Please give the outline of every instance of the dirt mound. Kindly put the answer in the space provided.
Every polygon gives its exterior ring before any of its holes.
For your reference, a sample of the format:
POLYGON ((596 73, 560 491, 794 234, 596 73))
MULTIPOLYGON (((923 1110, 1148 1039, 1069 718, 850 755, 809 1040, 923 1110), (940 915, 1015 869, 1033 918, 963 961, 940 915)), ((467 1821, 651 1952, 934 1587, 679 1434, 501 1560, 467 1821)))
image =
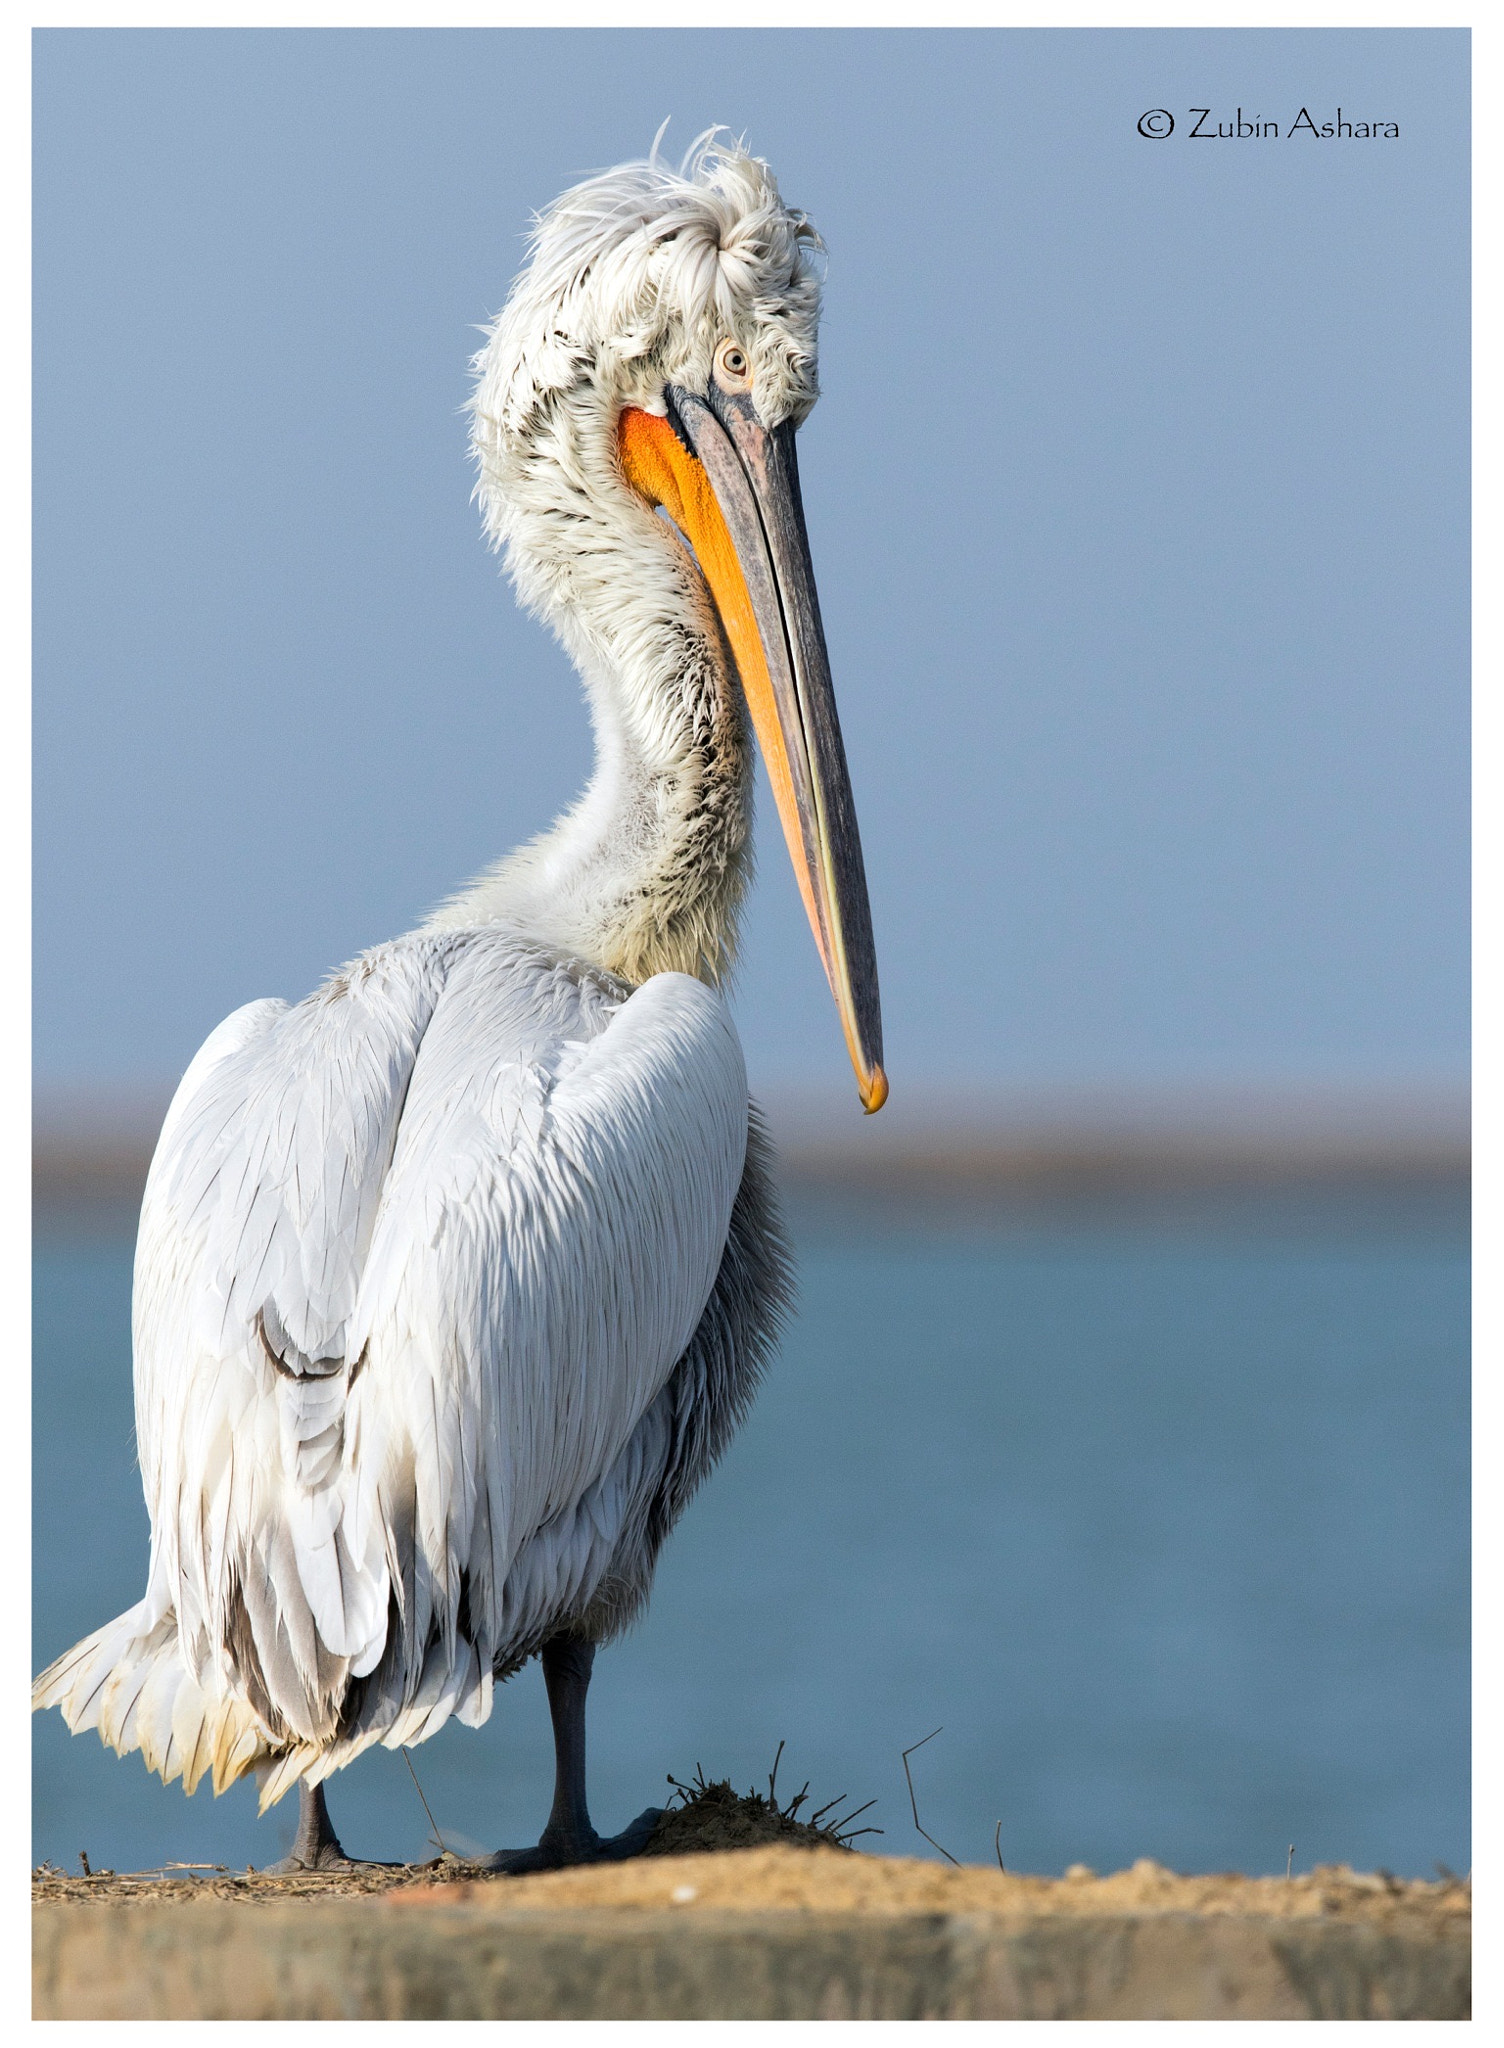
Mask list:
POLYGON ((848 1850, 856 1835, 874 1831, 850 1827, 865 1806, 843 1817, 838 1813, 848 1795, 841 1795, 818 1808, 809 1808, 809 1784, 780 1806, 776 1791, 777 1759, 766 1796, 751 1788, 745 1795, 736 1792, 728 1780, 707 1781, 698 1765, 693 1782, 668 1781, 675 1787, 675 1801, 665 1812, 645 1853, 650 1856, 669 1856, 749 1848, 776 1843, 808 1847, 825 1846, 848 1850))

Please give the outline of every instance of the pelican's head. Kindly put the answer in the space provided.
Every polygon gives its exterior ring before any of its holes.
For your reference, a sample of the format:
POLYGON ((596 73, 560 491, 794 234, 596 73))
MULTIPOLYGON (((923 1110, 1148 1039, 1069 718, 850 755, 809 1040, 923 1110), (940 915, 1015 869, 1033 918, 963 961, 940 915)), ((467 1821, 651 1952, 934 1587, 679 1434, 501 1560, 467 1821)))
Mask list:
POLYGON ((876 970, 864 869, 802 513, 794 435, 817 399, 818 237, 808 218, 784 204, 769 166, 709 134, 676 171, 655 154, 591 178, 563 195, 535 221, 530 258, 477 360, 472 437, 488 534, 505 555, 523 601, 550 618, 587 665, 594 644, 615 657, 644 635, 643 605, 670 557, 674 588, 681 588, 688 545, 733 658, 770 778, 803 900, 839 1011, 865 1109, 875 1112, 886 1099, 876 970))

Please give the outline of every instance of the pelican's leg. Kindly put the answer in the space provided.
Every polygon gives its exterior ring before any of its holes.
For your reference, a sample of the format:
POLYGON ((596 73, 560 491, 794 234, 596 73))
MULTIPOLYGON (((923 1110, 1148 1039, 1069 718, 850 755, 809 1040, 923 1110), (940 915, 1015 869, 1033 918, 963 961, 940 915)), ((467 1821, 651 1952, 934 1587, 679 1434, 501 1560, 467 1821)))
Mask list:
POLYGON ((618 1836, 602 1839, 590 1821, 586 1797, 585 1705, 595 1651, 593 1644, 564 1634, 550 1639, 543 1647, 541 1657, 553 1726, 556 1754, 556 1782, 552 1808, 540 1841, 534 1848, 499 1852, 487 1859, 489 1867, 513 1874, 630 1857, 644 1850, 663 1810, 647 1808, 618 1836))
POLYGON ((349 1857, 336 1836, 329 1816, 323 1783, 312 1786, 299 1781, 299 1820, 293 1847, 288 1855, 268 1867, 266 1875, 287 1876, 308 1872, 345 1870, 358 1867, 389 1868, 403 1867, 349 1857))
POLYGON ((301 1780, 298 1785, 299 1813, 297 1830, 292 1848, 288 1855, 268 1868, 267 1875, 281 1875, 347 1867, 350 1863, 335 1833, 329 1816, 323 1783, 312 1786, 301 1780))

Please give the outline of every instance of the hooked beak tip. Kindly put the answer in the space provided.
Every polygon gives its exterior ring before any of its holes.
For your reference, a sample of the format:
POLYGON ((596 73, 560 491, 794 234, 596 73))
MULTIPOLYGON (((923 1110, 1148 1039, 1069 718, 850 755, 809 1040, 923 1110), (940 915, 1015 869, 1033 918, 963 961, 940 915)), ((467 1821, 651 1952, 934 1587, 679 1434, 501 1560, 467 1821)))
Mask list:
POLYGON ((865 1114, 874 1114, 882 1108, 888 1099, 889 1085, 884 1069, 879 1065, 873 1068, 869 1077, 858 1086, 865 1114))

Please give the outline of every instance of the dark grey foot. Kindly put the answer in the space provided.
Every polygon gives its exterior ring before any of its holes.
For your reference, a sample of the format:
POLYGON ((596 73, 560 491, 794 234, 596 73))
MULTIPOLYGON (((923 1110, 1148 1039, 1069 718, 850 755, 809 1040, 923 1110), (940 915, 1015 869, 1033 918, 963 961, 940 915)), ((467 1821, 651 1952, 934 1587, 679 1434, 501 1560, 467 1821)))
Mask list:
POLYGON ((347 1856, 334 1831, 329 1816, 322 1784, 312 1788, 299 1784, 299 1823, 293 1847, 288 1855, 267 1867, 265 1875, 286 1876, 315 1872, 337 1872, 365 1868, 398 1868, 402 1865, 364 1862, 347 1856))
POLYGON ((591 1828, 588 1833, 557 1831, 548 1827, 536 1847, 498 1851, 483 1860, 483 1868, 513 1875, 606 1862, 626 1860, 642 1853, 652 1838, 664 1809, 647 1808, 622 1833, 603 1839, 591 1828))
POLYGON ((313 1853, 311 1859, 306 1859, 295 1850, 284 1857, 266 1866, 262 1874, 270 1876, 288 1876, 310 1872, 349 1871, 358 1867, 336 1843, 330 1847, 321 1847, 313 1853))

